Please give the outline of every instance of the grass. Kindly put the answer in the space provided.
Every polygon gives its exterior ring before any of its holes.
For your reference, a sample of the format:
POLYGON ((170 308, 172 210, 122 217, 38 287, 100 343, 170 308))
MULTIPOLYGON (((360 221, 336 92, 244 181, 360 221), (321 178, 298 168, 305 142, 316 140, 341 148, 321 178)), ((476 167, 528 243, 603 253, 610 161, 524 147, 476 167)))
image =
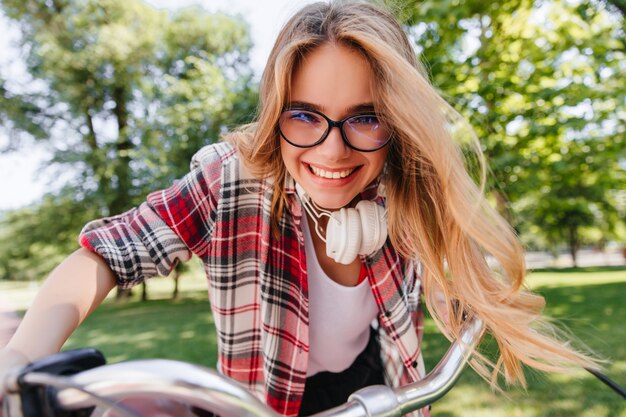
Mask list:
MULTIPOLYGON (((214 367, 216 359, 215 333, 203 281, 199 273, 181 280, 181 298, 175 302, 166 299, 171 291, 171 279, 153 279, 149 286, 151 300, 144 302, 134 301, 118 303, 108 299, 84 324, 66 344, 66 348, 93 346, 103 351, 110 362, 141 358, 157 357, 183 360, 214 367)), ((608 360, 605 373, 621 385, 626 386, 626 268, 590 268, 570 270, 544 270, 532 272, 527 283, 536 291, 544 295, 547 301, 546 313, 556 318, 597 353, 608 360)), ((626 402, 591 375, 581 370, 569 375, 547 375, 528 370, 529 389, 511 388, 502 393, 495 393, 469 368, 451 392, 433 406, 433 416, 442 417, 504 416, 523 417, 572 417, 626 417, 626 402)), ((437 331, 431 321, 426 322, 426 334, 422 347, 428 370, 438 361, 449 344, 437 331)), ((0 282, 0 292, 9 291, 11 301, 23 308, 34 290, 25 284, 0 282)))
MULTIPOLYGON (((528 283, 536 291, 543 295, 547 301, 546 313, 555 318, 569 328, 571 332, 607 361, 604 372, 622 386, 626 386, 626 268, 594 268, 563 271, 555 270, 536 271, 529 276, 528 283)), ((492 392, 486 383, 471 370, 467 369, 451 392, 433 406, 434 416, 443 417, 503 416, 528 417, 569 417, 573 416, 606 417, 626 417, 626 402, 593 376, 582 369, 570 375, 542 374, 527 369, 528 389, 511 388, 500 394, 492 392)), ((448 342, 437 334, 432 322, 427 322, 423 349, 428 369, 433 366, 448 346, 448 342)))

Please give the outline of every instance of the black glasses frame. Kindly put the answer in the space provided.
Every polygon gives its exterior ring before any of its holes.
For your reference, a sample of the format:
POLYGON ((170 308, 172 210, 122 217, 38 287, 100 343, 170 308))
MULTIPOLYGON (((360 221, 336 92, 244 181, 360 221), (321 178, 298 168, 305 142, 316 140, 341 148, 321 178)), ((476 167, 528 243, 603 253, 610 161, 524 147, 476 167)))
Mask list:
POLYGON ((391 133, 386 141, 381 145, 373 149, 361 149, 351 144, 348 139, 344 131, 343 126, 345 122, 353 118, 361 116, 379 116, 374 112, 367 112, 352 114, 339 121, 335 121, 331 119, 324 114, 316 110, 305 108, 293 107, 295 108, 288 108, 284 109, 281 115, 289 111, 295 111, 300 110, 316 114, 322 117, 327 121, 328 125, 326 130, 319 140, 309 145, 305 145, 297 144, 288 139, 282 131, 280 127, 280 120, 278 124, 278 130, 282 138, 291 145, 300 148, 311 148, 317 146, 327 139, 333 127, 339 128, 343 142, 351 149, 361 152, 373 152, 381 149, 389 143, 392 137, 391 133))

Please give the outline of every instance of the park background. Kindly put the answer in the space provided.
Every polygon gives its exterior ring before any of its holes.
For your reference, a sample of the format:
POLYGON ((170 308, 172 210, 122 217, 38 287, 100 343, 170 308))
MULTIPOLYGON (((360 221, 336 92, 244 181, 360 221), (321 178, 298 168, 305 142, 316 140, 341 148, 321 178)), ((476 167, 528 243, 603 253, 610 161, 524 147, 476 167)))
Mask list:
MULTIPOLYGON (((124 211, 142 201, 148 192, 166 186, 186 173, 192 153, 227 130, 254 118, 261 65, 282 22, 304 2, 191 2, 119 0, 0 0, 4 42, 11 43, 0 52, 0 152, 4 161, 21 154, 21 161, 40 159, 41 195, 19 204, 19 195, 3 194, 0 216, 0 299, 23 313, 40 281, 66 255, 77 247, 76 234, 87 220, 124 211), (272 31, 259 32, 260 22, 272 31)), ((529 252, 530 285, 546 297, 549 311, 609 361, 607 372, 626 385, 626 312, 623 304, 626 275, 624 264, 626 193, 626 42, 624 19, 626 4, 623 0, 431 1, 392 0, 387 2, 404 24, 433 82, 448 102, 469 120, 480 140, 490 168, 486 192, 492 204, 514 225, 529 252)), ((193 262, 176 270, 173 279, 155 280, 124 302, 109 300, 70 341, 67 347, 99 346, 112 361, 159 355, 214 366, 214 337, 201 273, 193 262)), ((529 372, 530 388, 496 395, 469 372, 435 415, 595 416, 626 416, 623 401, 588 376, 542 376, 529 372)), ((424 349, 431 367, 446 346, 430 322, 424 349)), ((24 167, 16 165, 0 182, 15 182, 24 167)))

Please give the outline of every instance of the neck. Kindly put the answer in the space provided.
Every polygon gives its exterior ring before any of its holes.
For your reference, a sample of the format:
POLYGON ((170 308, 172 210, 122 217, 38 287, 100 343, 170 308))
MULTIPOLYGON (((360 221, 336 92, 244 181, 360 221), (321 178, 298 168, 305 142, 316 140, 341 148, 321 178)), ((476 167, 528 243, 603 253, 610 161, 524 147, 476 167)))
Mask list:
POLYGON ((309 216, 311 220, 314 224, 313 228, 318 237, 324 242, 326 242, 325 235, 325 229, 327 224, 330 217, 330 212, 327 210, 320 207, 311 199, 307 196, 301 196, 302 203, 304 208, 309 216))

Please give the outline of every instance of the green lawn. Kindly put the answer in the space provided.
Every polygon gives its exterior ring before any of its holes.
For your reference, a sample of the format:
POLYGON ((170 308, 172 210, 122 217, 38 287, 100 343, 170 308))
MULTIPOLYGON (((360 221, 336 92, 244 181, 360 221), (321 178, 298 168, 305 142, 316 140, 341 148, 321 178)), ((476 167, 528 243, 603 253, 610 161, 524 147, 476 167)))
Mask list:
MULTIPOLYGON (((608 360, 605 373, 622 386, 626 385, 626 268, 596 268, 576 270, 535 272, 529 276, 528 284, 547 299, 547 314, 556 318, 597 353, 608 360)), ((445 397, 433 406, 434 416, 445 417, 503 416, 526 417, 566 417, 577 416, 600 417, 626 417, 626 402, 586 371, 578 371, 571 375, 550 375, 528 372, 529 388, 525 391, 520 388, 507 389, 504 395, 492 393, 487 384, 468 368, 463 374, 456 387, 445 397)), ((426 333, 423 350, 428 367, 432 367, 449 343, 438 335, 432 323, 427 323, 426 333)))
MULTIPOLYGON (((171 279, 153 280, 149 285, 152 300, 142 303, 136 300, 120 304, 108 299, 68 341, 66 348, 93 346, 103 351, 110 362, 139 358, 157 357, 178 359, 213 366, 216 359, 216 353, 214 329, 202 277, 197 276, 182 280, 182 297, 174 302, 165 299, 169 295, 171 279)), ((609 360, 605 370, 608 375, 622 385, 626 385, 626 268, 598 268, 590 269, 555 271, 536 271, 529 277, 528 284, 547 298, 547 313, 565 324, 582 340, 599 354, 609 360)), ((555 417, 559 416, 626 417, 626 402, 591 375, 583 371, 568 375, 546 375, 528 371, 529 386, 526 391, 518 388, 508 389, 505 394, 491 392, 487 384, 468 369, 463 374, 457 386, 445 397, 433 406, 433 415, 442 417, 501 416, 526 417, 536 416, 555 417)), ((448 342, 437 333, 432 322, 426 322, 426 332, 423 349, 428 369, 433 366, 448 346, 448 342)), ((24 301, 33 292, 23 285, 0 282, 0 292, 10 291, 11 300, 24 301)))

